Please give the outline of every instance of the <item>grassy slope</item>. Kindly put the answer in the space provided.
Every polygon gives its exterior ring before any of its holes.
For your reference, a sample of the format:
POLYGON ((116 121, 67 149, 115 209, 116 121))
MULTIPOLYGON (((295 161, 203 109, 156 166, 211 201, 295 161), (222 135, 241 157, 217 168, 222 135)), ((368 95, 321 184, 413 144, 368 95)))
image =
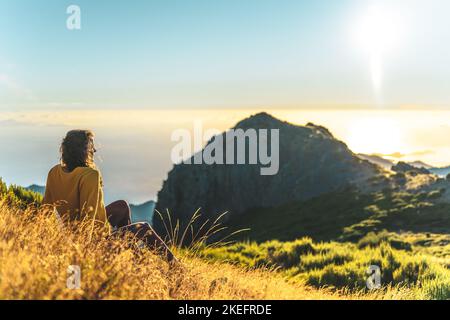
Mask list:
MULTIPOLYGON (((171 268, 162 260, 148 251, 125 246, 123 240, 105 239, 104 234, 94 234, 90 237, 90 225, 80 224, 76 233, 61 228, 51 215, 31 210, 14 209, 0 202, 0 278, 0 299, 185 299, 335 299, 341 296, 337 293, 333 293, 326 290, 318 290, 298 284, 290 284, 280 275, 274 272, 258 270, 252 270, 223 263, 203 261, 186 253, 180 254, 185 268, 171 268), (67 269, 68 265, 80 265, 82 274, 80 290, 71 290, 66 288, 67 269)), ((358 298, 357 294, 348 298, 358 298)))
POLYGON ((405 288, 414 299, 450 299, 450 274, 448 258, 439 259, 415 249, 414 244, 407 248, 406 243, 393 237, 398 236, 385 233, 383 234, 370 234, 363 238, 357 244, 332 242, 316 243, 309 238, 305 238, 290 242, 271 241, 259 244, 253 242, 236 244, 220 248, 205 248, 201 251, 204 257, 216 261, 226 261, 241 266, 266 266, 277 269, 293 281, 317 287, 331 287, 339 289, 364 290, 366 286, 367 270, 370 265, 380 266, 382 277, 381 281, 383 286, 398 288, 405 288), (398 244, 402 243, 406 249, 398 250, 393 248, 390 242, 398 244))
POLYGON ((250 231, 242 234, 243 239, 248 238, 258 241, 267 241, 273 239, 284 241, 293 240, 304 236, 308 236, 312 237, 316 240, 328 240, 335 239, 341 235, 343 228, 354 224, 368 217, 362 210, 365 207, 371 203, 371 197, 364 195, 359 195, 351 191, 331 193, 325 196, 317 197, 307 201, 290 203, 276 208, 259 208, 248 211, 242 216, 231 218, 228 224, 234 228, 239 229, 251 227, 250 231))
POLYGON ((0 201, 0 279, 0 299, 408 299, 417 297, 409 290, 391 289, 365 294, 361 292, 332 291, 325 289, 314 289, 299 282, 287 281, 286 277, 278 272, 232 265, 221 262, 210 262, 191 255, 189 250, 178 251, 184 267, 180 268, 170 268, 163 260, 144 249, 136 249, 131 238, 128 243, 118 239, 106 239, 104 234, 91 233, 91 224, 80 223, 74 231, 61 227, 51 214, 31 209, 24 210, 5 205, 4 201, 0 201), (81 290, 66 289, 67 270, 68 265, 79 265, 81 269, 81 290))
MULTIPOLYGON (((436 234, 409 234, 370 233, 355 244, 330 242, 326 243, 314 243, 309 238, 283 243, 272 241, 259 245, 255 243, 240 243, 222 248, 197 250, 185 249, 177 252, 183 263, 184 268, 171 268, 162 260, 150 252, 134 248, 132 239, 127 243, 122 240, 112 239, 107 240, 105 234, 93 234, 90 224, 78 224, 75 232, 61 227, 55 220, 53 215, 31 208, 24 210, 27 204, 39 202, 40 198, 17 187, 8 188, 0 182, 0 284, 0 299, 209 299, 410 299, 449 298, 450 280, 448 269, 448 236, 436 234), (366 276, 365 271, 369 264, 377 264, 383 267, 383 280, 395 286, 369 293, 362 290, 366 276), (68 265, 80 265, 82 273, 82 288, 78 290, 66 289, 67 269, 68 265), (324 286, 335 286, 334 290, 316 289, 324 286), (398 247, 406 250, 399 251, 391 247, 398 247)), ((387 199, 379 196, 378 210, 387 199)), ((330 212, 336 206, 331 201, 330 212)), ((357 198, 365 204, 366 199, 357 198)), ((423 195, 419 199, 423 200, 427 197, 423 195)))
POLYGON ((246 238, 260 242, 276 239, 282 241, 289 241, 306 236, 310 237, 317 241, 343 240, 350 241, 357 241, 370 232, 378 232, 385 229, 394 232, 402 232, 409 231, 420 233, 448 234, 450 230, 450 204, 434 202, 442 195, 437 191, 414 194, 406 192, 396 192, 387 190, 370 194, 361 194, 351 190, 337 192, 317 197, 307 201, 290 203, 277 208, 254 209, 241 216, 233 218, 227 223, 234 228, 241 229, 251 226, 251 231, 242 234, 240 239, 245 240, 246 238))

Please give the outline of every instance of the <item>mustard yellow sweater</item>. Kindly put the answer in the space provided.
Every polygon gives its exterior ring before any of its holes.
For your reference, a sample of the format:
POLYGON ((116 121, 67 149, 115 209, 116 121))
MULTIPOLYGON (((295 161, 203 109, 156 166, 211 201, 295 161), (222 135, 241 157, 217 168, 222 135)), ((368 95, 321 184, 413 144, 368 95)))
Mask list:
POLYGON ((48 175, 43 203, 55 206, 59 214, 63 219, 78 220, 87 217, 91 218, 103 223, 106 223, 107 220, 103 197, 102 182, 101 173, 95 169, 87 167, 79 167, 70 172, 64 171, 61 165, 57 165, 50 170, 48 175))

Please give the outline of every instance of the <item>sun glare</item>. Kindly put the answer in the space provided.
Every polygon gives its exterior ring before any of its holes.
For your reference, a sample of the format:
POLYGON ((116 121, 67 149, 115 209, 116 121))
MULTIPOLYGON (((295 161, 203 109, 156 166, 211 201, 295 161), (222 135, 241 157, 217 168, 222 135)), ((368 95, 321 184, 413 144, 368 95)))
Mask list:
POLYGON ((394 120, 382 118, 375 118, 371 119, 361 120, 349 127, 346 140, 350 149, 357 153, 366 153, 371 154, 376 153, 385 154, 389 154, 403 151, 404 147, 401 130, 399 129, 399 125, 394 120))
POLYGON ((394 10, 378 6, 371 6, 361 17, 357 23, 356 30, 356 39, 361 47, 366 50, 371 54, 381 54, 393 49, 400 39, 403 27, 402 19, 401 15, 394 12, 394 10))
POLYGON ((379 97, 382 85, 383 71, 383 60, 387 54, 395 49, 402 40, 404 31, 404 26, 403 15, 394 9, 380 6, 370 6, 367 11, 360 14, 353 28, 354 37, 357 47, 368 54, 373 87, 376 94, 379 97))

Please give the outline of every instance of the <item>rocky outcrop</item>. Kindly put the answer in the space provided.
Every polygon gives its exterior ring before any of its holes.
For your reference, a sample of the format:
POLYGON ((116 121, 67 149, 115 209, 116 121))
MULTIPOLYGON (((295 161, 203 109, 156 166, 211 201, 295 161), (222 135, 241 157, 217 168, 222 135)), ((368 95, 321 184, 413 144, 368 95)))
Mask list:
POLYGON ((391 170, 398 173, 407 173, 407 172, 411 174, 431 174, 431 172, 427 169, 423 167, 416 167, 412 165, 405 162, 398 162, 397 164, 393 166, 391 170))
MULTIPOLYGON (((292 201, 304 200, 351 185, 356 186, 363 185, 368 178, 377 174, 379 169, 375 165, 360 159, 342 142, 337 140, 326 128, 309 123, 305 126, 298 126, 277 119, 266 113, 260 113, 238 123, 233 129, 279 129, 279 169, 276 175, 261 175, 260 165, 235 165, 217 164, 209 165, 177 164, 169 173, 158 195, 157 210, 162 211, 169 210, 173 218, 178 219, 185 225, 195 211, 201 207, 203 219, 214 217, 226 211, 235 216, 255 207, 274 207, 292 201)), ((153 224, 158 231, 164 233, 159 217, 155 214, 153 224)), ((212 144, 212 139, 207 145, 212 144)), ((231 147, 227 143, 226 148, 231 147)))

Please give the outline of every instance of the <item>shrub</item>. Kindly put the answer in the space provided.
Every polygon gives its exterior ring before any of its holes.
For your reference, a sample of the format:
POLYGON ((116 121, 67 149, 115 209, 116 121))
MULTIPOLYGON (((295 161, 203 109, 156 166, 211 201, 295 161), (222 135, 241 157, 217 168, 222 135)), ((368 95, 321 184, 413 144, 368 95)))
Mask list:
MULTIPOLYGON (((411 253, 403 249, 411 250, 411 244, 386 231, 377 233, 369 233, 356 244, 331 242, 315 243, 308 238, 285 243, 274 241, 258 245, 255 243, 239 245, 252 246, 252 250, 260 253, 252 259, 241 259, 240 263, 249 266, 263 266, 278 267, 280 271, 295 281, 299 281, 319 288, 324 287, 331 287, 341 289, 366 290, 367 268, 372 265, 380 266, 382 274, 382 286, 395 288, 404 287, 413 292, 416 297, 431 299, 438 298, 450 298, 450 271, 434 261, 429 257, 411 253), (442 283, 443 289, 439 289, 437 283, 442 283), (302 251, 297 248, 308 248, 302 251), (255 246, 261 248, 258 251, 255 246)), ((211 250, 217 253, 213 258, 222 261, 234 260, 239 261, 232 249, 225 247, 211 250)))
POLYGON ((373 248, 379 246, 381 243, 386 242, 394 249, 410 251, 412 250, 412 245, 409 243, 398 238, 396 234, 390 233, 385 230, 378 233, 370 232, 365 236, 359 240, 357 244, 358 248, 364 248, 368 246, 373 248))
POLYGON ((34 206, 38 206, 42 201, 42 195, 38 193, 31 191, 19 186, 15 185, 11 185, 7 188, 6 182, 5 184, 0 177, 0 199, 4 199, 8 204, 14 206, 18 206, 23 209, 30 205, 34 206))

